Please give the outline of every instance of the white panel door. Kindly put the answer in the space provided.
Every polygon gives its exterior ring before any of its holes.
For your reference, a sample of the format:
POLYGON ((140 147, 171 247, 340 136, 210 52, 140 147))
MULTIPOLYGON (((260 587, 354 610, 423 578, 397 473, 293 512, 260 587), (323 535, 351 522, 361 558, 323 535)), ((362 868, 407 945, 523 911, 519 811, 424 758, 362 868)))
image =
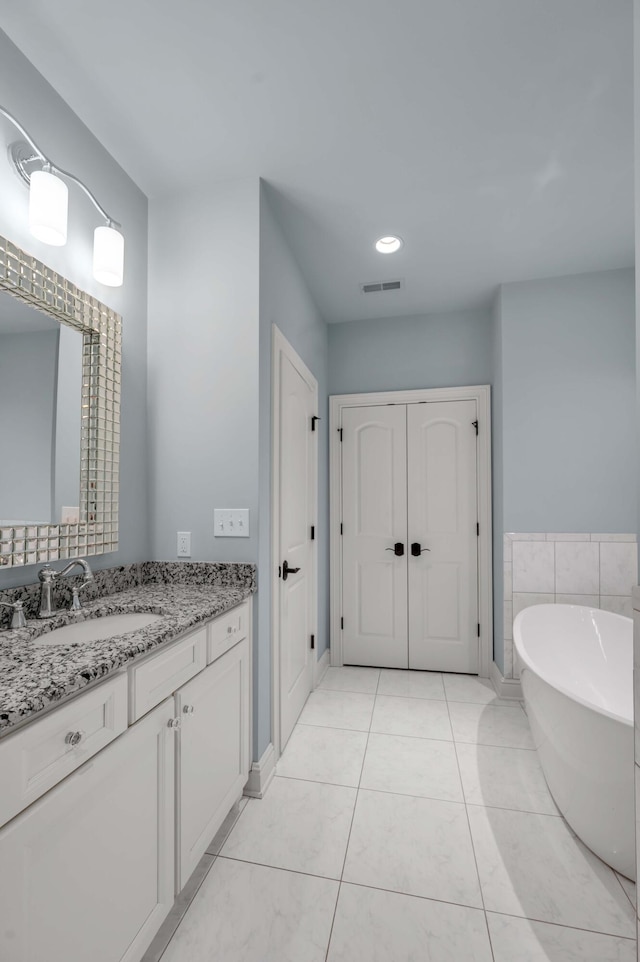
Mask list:
POLYGON ((279 439, 279 563, 281 567, 279 586, 280 636, 280 750, 284 748, 312 687, 313 677, 313 653, 310 646, 310 636, 312 632, 314 596, 313 584, 314 574, 311 527, 315 522, 315 448, 317 432, 311 432, 311 418, 316 412, 317 397, 314 389, 285 353, 280 352, 279 439))
POLYGON ((345 408, 342 421, 343 561, 342 609, 343 617, 343 658, 344 664, 408 668, 407 581, 407 485, 406 406, 402 405, 345 408), (396 543, 403 545, 403 556, 396 556, 393 550, 396 543))
POLYGON ((165 702, 3 828, 0 834, 0 957, 3 962, 139 962, 174 902, 174 732, 167 726, 173 715, 173 698, 165 702))
POLYGON ((408 553, 409 585, 409 668, 474 673, 478 671, 477 497, 476 464, 476 402, 463 400, 407 405, 408 464, 408 509, 410 542, 419 544, 421 554, 413 556, 411 546, 408 553))

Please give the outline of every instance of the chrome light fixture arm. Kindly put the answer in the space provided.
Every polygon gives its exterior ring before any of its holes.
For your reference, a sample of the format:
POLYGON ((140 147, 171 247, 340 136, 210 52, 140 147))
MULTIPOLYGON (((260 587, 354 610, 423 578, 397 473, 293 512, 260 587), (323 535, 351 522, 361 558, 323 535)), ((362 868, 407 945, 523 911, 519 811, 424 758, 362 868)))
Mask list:
POLYGON ((100 204, 90 190, 81 180, 71 173, 53 164, 50 160, 40 149, 21 123, 5 108, 0 105, 0 114, 10 121, 25 139, 25 140, 36 156, 29 157, 25 151, 23 143, 15 143, 10 146, 9 153, 12 161, 21 177, 28 184, 30 180, 30 175, 25 165, 35 162, 41 162, 42 166, 52 173, 60 175, 76 184, 86 194, 108 226, 116 229, 122 226, 112 218, 100 204))

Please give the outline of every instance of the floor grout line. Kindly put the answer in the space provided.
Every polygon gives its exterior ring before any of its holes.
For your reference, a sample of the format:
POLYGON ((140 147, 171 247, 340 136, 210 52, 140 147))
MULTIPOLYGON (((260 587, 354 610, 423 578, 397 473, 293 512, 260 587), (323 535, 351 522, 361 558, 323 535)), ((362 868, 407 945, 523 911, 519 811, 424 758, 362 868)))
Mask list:
POLYGON ((376 691, 370 719, 370 724, 360 769, 360 774, 356 788, 356 792, 351 821, 348 834, 338 889, 325 957, 325 962, 327 962, 329 955, 337 911, 349 847, 351 835, 355 818, 360 788, 366 757, 375 707, 375 703, 380 680, 380 672, 376 685, 376 691))
POLYGON ((331 882, 340 883, 340 876, 332 876, 309 872, 296 868, 292 868, 247 858, 241 858, 237 856, 220 855, 216 858, 226 861, 258 866, 280 872, 286 872, 311 878, 320 879, 331 882))
POLYGON ((486 915, 497 915, 524 921, 534 922, 559 928, 623 939, 632 942, 636 940, 631 936, 626 936, 612 932, 585 928, 562 922, 554 922, 540 918, 489 909, 463 902, 459 902, 392 889, 373 884, 341 879, 331 876, 319 875, 297 869, 285 868, 254 861, 221 855, 217 858, 227 861, 254 865, 279 872, 283 872, 337 883, 341 886, 348 885, 368 889, 439 904, 449 905, 482 913, 486 915))
MULTIPOLYGON (((469 815, 468 807, 464 790, 464 783, 455 738, 454 739, 454 749, 460 784, 463 795, 466 819, 467 825, 476 871, 477 882, 483 909, 486 931, 492 959, 495 961, 495 954, 493 949, 493 945, 482 884, 479 870, 478 859, 474 842, 469 815)), ((449 722, 453 731, 448 698, 447 700, 447 708, 449 716, 449 722)))
POLYGON ((614 870, 614 873, 619 884, 630 903, 637 915, 637 907, 633 900, 627 891, 618 875, 617 871, 614 870))
POLYGON ((394 789, 373 788, 367 785, 357 785, 311 778, 293 774, 288 775, 276 774, 277 778, 293 781, 301 781, 309 784, 324 785, 331 787, 341 787, 352 790, 404 797, 434 801, 458 805, 464 805, 474 808, 486 809, 553 818, 563 818, 560 812, 543 812, 530 809, 516 808, 509 806, 469 801, 464 794, 464 785, 462 785, 463 799, 447 798, 435 795, 428 795, 394 789))
POLYGON ((521 915, 515 915, 511 913, 498 911, 489 909, 484 911, 486 915, 494 915, 552 926, 562 929, 568 929, 572 931, 582 932, 619 939, 635 943, 636 941, 635 937, 622 935, 608 931, 604 931, 596 929, 590 929, 577 926, 562 922, 555 922, 544 919, 521 915))
MULTIPOLYGON (((436 738, 432 736, 418 735, 411 735, 404 732, 379 731, 373 728, 367 729, 348 729, 331 725, 311 724, 307 722, 301 724, 305 727, 321 728, 339 731, 347 731, 394 736, 441 742, 449 744, 455 742, 459 744, 464 744, 482 747, 505 749, 511 749, 519 751, 535 752, 536 748, 529 748, 518 745, 508 745, 465 740, 454 736, 450 739, 436 738)), ((447 702, 439 702, 443 705, 447 702)))

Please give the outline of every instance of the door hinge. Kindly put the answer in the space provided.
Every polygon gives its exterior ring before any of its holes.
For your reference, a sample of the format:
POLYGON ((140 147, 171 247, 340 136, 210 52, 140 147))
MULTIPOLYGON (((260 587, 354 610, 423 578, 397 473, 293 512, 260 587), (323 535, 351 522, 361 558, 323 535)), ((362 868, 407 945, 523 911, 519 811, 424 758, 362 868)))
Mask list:
POLYGON ((480 531, 480 527, 479 522, 477 522, 476 527, 476 532, 478 537, 479 537, 480 531))
POLYGON ((478 436, 479 430, 479 425, 478 420, 476 420, 472 422, 472 425, 475 429, 476 436, 478 436))
POLYGON ((343 535, 343 523, 341 523, 340 526, 340 534, 343 535))
POLYGON ((477 626, 477 635, 479 638, 481 634, 480 627, 480 623, 478 623, 477 626))
POLYGON ((339 428, 337 429, 340 436, 340 442, 344 441, 343 440, 343 429, 341 428, 339 428))
POLYGON ((315 540, 315 526, 312 525, 311 527, 311 531, 310 538, 312 541, 315 540))
POLYGON ((345 629, 344 628, 344 619, 345 618, 341 617, 341 630, 345 629))
POLYGON ((311 431, 315 433, 316 427, 316 421, 318 421, 322 419, 318 416, 312 416, 311 419, 311 431))
POLYGON ((311 641, 311 645, 310 646, 312 650, 315 649, 315 636, 312 634, 310 637, 311 641))

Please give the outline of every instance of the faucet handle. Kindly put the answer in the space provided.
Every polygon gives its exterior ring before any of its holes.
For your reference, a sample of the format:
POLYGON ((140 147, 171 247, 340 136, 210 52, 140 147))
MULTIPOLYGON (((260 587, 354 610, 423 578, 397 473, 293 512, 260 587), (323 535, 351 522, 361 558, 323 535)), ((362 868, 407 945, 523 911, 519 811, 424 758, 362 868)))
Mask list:
POLYGON ((72 586, 72 600, 70 608, 71 611, 78 611, 82 608, 79 597, 79 592, 86 588, 92 579, 86 580, 79 586, 72 586))
POLYGON ((11 629, 14 629, 26 627, 26 617, 24 613, 24 605, 23 601, 19 600, 17 602, 11 603, 0 602, 0 606, 9 608, 13 610, 11 622, 11 629))

